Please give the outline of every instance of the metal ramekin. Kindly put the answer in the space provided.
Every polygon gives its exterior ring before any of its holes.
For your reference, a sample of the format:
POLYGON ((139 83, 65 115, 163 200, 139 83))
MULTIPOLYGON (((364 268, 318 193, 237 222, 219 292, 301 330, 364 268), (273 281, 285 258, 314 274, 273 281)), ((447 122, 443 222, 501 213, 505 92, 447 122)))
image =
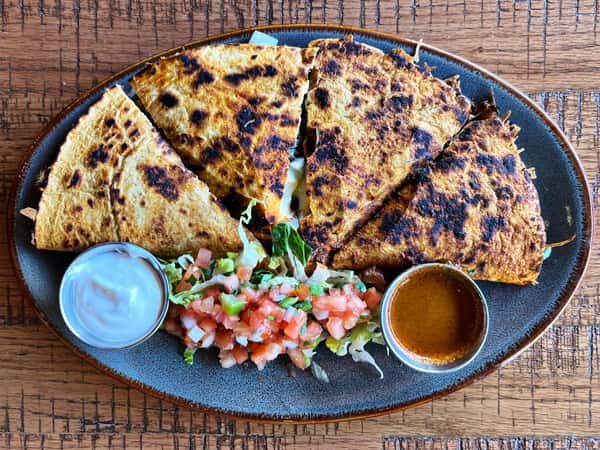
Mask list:
POLYGON ((383 336, 388 346, 392 352, 401 362, 418 371, 430 373, 445 373, 458 370, 469 364, 478 355, 485 343, 489 331, 488 308, 484 294, 473 280, 463 272, 455 267, 446 264, 436 263, 429 263, 415 266, 404 272, 394 279, 387 289, 382 300, 380 317, 383 336), (435 266, 454 273, 475 295, 481 302, 483 311, 482 318, 484 322, 479 338, 464 356, 449 362, 437 364, 418 358, 403 347, 395 338, 390 325, 390 309, 396 287, 410 276, 421 270, 435 266))
POLYGON ((64 291, 64 285, 65 275, 63 275, 59 290, 59 307, 64 321, 71 332, 78 338, 85 343, 96 348, 109 349, 120 349, 129 348, 140 344, 150 338, 160 327, 167 314, 169 306, 169 292, 170 286, 166 275, 156 257, 146 250, 134 244, 123 242, 110 242, 95 245, 84 251, 73 260, 65 272, 66 275, 75 265, 93 257, 99 254, 112 251, 126 253, 132 256, 142 258, 147 261, 156 272, 161 280, 163 301, 161 310, 156 319, 156 321, 152 328, 137 339, 117 345, 103 341, 101 338, 94 336, 77 326, 76 322, 72 321, 67 312, 66 303, 70 300, 64 291))

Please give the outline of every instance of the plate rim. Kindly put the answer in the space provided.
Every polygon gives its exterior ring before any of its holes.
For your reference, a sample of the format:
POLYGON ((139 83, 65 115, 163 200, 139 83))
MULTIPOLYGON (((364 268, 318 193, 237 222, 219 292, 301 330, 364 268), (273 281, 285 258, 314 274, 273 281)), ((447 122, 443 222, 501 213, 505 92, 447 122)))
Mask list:
POLYGON ((50 120, 35 137, 21 157, 8 198, 7 223, 8 248, 13 269, 17 275, 18 283, 41 322, 51 330, 66 347, 99 371, 125 384, 156 397, 198 412, 220 415, 226 417, 265 423, 314 424, 337 422, 375 417, 408 409, 451 394, 489 375, 517 357, 537 341, 559 317, 570 302, 579 287, 590 264, 594 225, 590 186, 581 159, 564 133, 542 108, 518 88, 485 68, 462 57, 422 42, 407 38, 401 35, 347 25, 298 23, 255 26, 208 36, 157 53, 127 66, 101 81, 79 95, 50 120), (74 109, 88 97, 133 71, 145 65, 188 48, 206 45, 212 42, 238 37, 255 31, 267 32, 288 31, 335 32, 369 37, 421 49, 462 66, 497 84, 523 103, 542 119, 560 143, 563 151, 573 167, 577 178, 582 184, 581 191, 584 217, 583 244, 574 273, 569 278, 559 298, 557 306, 548 314, 524 337, 510 348, 503 357, 489 363, 480 370, 462 381, 432 395, 395 405, 358 412, 351 412, 333 415, 322 414, 305 416, 296 413, 284 416, 268 413, 243 413, 205 406, 184 398, 166 393, 110 368, 66 339, 38 307, 25 281, 17 256, 16 240, 14 236, 16 197, 29 161, 42 140, 74 109))

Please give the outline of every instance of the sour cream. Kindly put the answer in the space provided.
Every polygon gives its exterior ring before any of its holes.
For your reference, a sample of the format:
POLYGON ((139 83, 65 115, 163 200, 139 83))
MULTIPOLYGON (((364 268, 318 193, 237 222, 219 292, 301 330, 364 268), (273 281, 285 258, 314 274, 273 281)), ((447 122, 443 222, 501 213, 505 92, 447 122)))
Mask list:
POLYGON ((157 260, 147 251, 137 246, 126 243, 109 243, 95 246, 83 253, 75 259, 64 274, 60 290, 60 309, 66 324, 78 338, 90 345, 101 348, 124 348, 140 343, 156 331, 165 317, 168 306, 168 284, 157 260))

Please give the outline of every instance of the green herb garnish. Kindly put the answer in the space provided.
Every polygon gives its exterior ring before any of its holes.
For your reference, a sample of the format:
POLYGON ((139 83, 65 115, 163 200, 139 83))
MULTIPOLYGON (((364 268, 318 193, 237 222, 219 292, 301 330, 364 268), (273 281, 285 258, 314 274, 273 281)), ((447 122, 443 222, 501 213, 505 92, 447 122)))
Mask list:
POLYGON ((247 302, 239 299, 234 295, 223 293, 219 293, 219 300, 226 314, 230 316, 239 314, 243 309, 247 302))
POLYGON ((296 297, 286 297, 286 298, 282 300, 279 304, 280 307, 285 309, 293 305, 298 302, 298 298, 296 297))
POLYGON ((183 355, 184 361, 186 364, 191 365, 193 364, 193 361, 194 355, 197 349, 195 348, 186 348, 184 351, 183 355))

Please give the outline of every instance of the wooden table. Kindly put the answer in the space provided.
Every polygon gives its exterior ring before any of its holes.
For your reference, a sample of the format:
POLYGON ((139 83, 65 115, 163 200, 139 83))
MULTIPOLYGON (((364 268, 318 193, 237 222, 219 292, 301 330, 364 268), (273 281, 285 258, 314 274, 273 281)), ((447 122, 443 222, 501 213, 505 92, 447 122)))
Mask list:
MULTIPOLYGON (((534 346, 505 367, 462 391, 407 411, 372 419, 325 425, 267 425, 191 412, 134 390, 102 374, 67 350, 39 320, 16 282, 7 251, 7 234, 2 226, 0 236, 0 447, 54 448, 238 448, 242 449, 341 448, 425 448, 542 449, 600 447, 600 258, 596 249, 586 279, 566 312, 534 346)), ((80 93, 125 66, 154 53, 214 33, 265 23, 320 22, 351 24, 405 35, 459 54, 494 71, 528 93, 549 112, 572 141, 584 163, 597 204, 600 152, 600 14, 597 0, 498 0, 494 1, 414 0, 313 0, 0 0, 0 219, 5 222, 7 197, 22 154, 41 127, 80 93)))

